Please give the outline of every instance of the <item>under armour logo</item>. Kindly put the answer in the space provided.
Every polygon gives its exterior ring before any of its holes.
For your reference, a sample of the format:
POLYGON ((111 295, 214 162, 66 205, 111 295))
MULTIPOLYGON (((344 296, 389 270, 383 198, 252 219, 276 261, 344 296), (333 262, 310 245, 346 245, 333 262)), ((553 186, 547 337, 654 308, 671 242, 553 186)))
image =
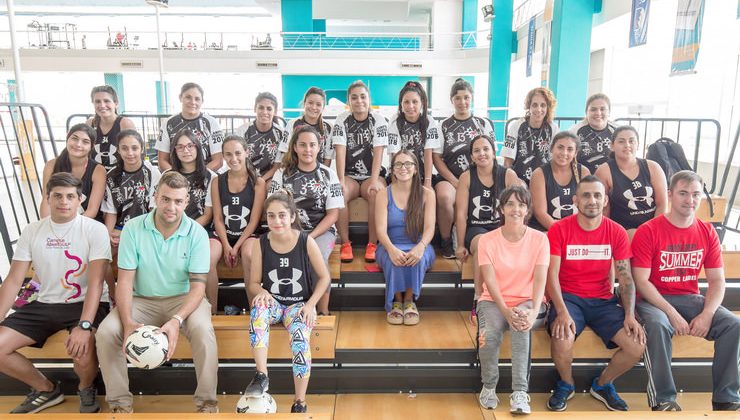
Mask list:
POLYGON ((368 173, 368 170, 365 164, 362 160, 359 160, 355 163, 354 168, 359 174, 364 174, 368 173))
POLYGON ((270 289, 270 294, 279 294, 279 287, 282 285, 291 285, 292 289, 291 294, 296 295, 302 292, 303 287, 298 281, 302 276, 302 271, 292 267, 292 278, 278 278, 277 269, 271 270, 268 274, 269 278, 273 283, 270 289))
POLYGON ((469 166, 469 162, 466 156, 464 155, 459 155, 456 160, 457 166, 463 170, 467 170, 469 166))
POLYGON ((551 203, 555 208, 552 215, 553 219, 561 219, 566 216, 573 214, 575 207, 573 204, 565 204, 561 205, 561 197, 559 196, 552 199, 551 203))
POLYGON ((654 200, 652 196, 653 194, 653 188, 649 186, 645 186, 646 196, 634 196, 633 190, 629 189, 623 192, 624 197, 629 201, 627 205, 630 209, 634 210, 638 210, 636 202, 645 202, 647 206, 651 207, 654 200))
POLYGON ((476 219, 480 219, 480 212, 483 211, 490 213, 493 209, 492 206, 488 205, 482 205, 480 204, 481 200, 481 196, 477 196, 472 199, 473 205, 474 203, 475 208, 472 213, 473 215, 476 219))
POLYGON ((241 215, 235 214, 230 214, 228 205, 223 206, 223 212, 225 221, 230 225, 234 222, 239 221, 240 225, 239 229, 244 229, 247 225, 247 218, 250 213, 250 208, 242 207, 241 215))

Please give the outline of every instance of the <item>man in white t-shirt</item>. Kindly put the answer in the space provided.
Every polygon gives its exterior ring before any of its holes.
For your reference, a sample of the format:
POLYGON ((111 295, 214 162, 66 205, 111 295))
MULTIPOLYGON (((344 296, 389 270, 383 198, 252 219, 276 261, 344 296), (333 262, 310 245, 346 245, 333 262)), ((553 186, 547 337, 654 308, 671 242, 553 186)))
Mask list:
POLYGON ((0 288, 0 372, 32 386, 32 393, 10 413, 34 413, 61 403, 64 399, 59 382, 53 383, 34 367, 33 363, 16 351, 28 346, 41 348, 50 336, 63 329, 70 331, 65 345, 79 379, 80 413, 92 413, 100 411, 93 382, 98 372, 94 332, 107 313, 107 304, 99 304, 104 291, 103 274, 112 258, 106 228, 102 223, 78 214, 81 198, 82 182, 69 173, 60 172, 51 176, 45 188, 51 211, 50 216, 30 224, 24 229, 18 242, 8 277, 0 288), (31 265, 40 286, 37 300, 25 305, 6 317, 31 265))

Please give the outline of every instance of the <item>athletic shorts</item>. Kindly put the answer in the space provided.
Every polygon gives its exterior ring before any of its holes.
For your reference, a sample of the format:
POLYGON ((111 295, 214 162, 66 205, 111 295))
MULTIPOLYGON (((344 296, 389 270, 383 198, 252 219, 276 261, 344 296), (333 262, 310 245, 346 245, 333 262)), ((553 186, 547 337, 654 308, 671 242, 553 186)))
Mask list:
MULTIPOLYGON (((69 331, 78 325, 82 313, 84 302, 65 304, 50 304, 35 301, 23 306, 4 320, 0 325, 14 330, 36 341, 31 347, 42 348, 49 337, 59 331, 65 329, 69 331)), ((109 311, 109 304, 105 302, 100 302, 95 318, 92 322, 93 328, 97 328, 109 311)))
MULTIPOLYGON (((618 347, 616 343, 610 340, 624 327, 624 311, 619 302, 618 298, 615 296, 610 299, 592 298, 582 298, 572 294, 563 292, 562 294, 567 309, 575 324, 577 337, 587 325, 600 337, 608 349, 612 349, 618 347)), ((551 335, 550 326, 557 316, 556 310, 553 306, 548 318, 548 331, 551 335)))
POLYGON ((472 244, 472 240, 478 235, 484 234, 489 232, 493 230, 493 226, 488 227, 480 226, 467 226, 464 241, 464 246, 469 252, 473 252, 470 249, 472 244))
POLYGON ((433 174, 432 177, 432 186, 433 188, 439 183, 446 180, 442 175, 438 174, 433 174))

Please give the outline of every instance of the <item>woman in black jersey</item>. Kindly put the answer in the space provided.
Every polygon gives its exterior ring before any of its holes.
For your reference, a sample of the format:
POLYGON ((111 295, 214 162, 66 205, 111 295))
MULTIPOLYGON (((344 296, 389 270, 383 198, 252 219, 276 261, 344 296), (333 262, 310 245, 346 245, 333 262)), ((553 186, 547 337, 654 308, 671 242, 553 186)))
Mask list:
POLYGON ((451 236, 454 219, 454 207, 459 178, 470 166, 470 144, 477 136, 485 134, 495 141, 494 131, 489 120, 471 115, 471 106, 473 95, 473 89, 469 82, 458 78, 451 87, 450 98, 455 110, 453 115, 441 123, 442 142, 433 153, 433 161, 438 173, 433 180, 437 204, 436 212, 441 239, 441 255, 445 258, 455 258, 455 250, 453 246, 451 236))
POLYGON ((609 198, 605 214, 625 228, 631 240, 637 227, 649 220, 665 213, 668 200, 667 196, 666 175, 658 163, 645 159, 640 159, 636 156, 639 144, 639 138, 636 128, 629 126, 621 126, 614 130, 611 143, 614 157, 598 168, 595 175, 604 182, 609 198))
POLYGON ((223 157, 229 169, 211 182, 214 228, 218 239, 211 239, 211 270, 215 269, 218 260, 223 253, 223 259, 227 266, 235 267, 241 257, 244 276, 245 288, 249 280, 252 248, 256 239, 254 235, 259 226, 266 192, 265 182, 256 175, 248 157, 246 141, 238 135, 228 135, 223 144, 223 157))
POLYGON ((334 151, 331 145, 330 139, 331 133, 331 125, 323 119, 322 115, 326 102, 326 94, 321 88, 315 87, 311 87, 305 92, 302 103, 304 111, 301 117, 290 120, 287 125, 286 130, 285 141, 280 143, 279 148, 279 159, 282 163, 283 157, 289 150, 288 143, 293 133, 302 126, 309 125, 314 128, 319 135, 319 145, 317 161, 328 167, 331 166, 331 162, 334 158, 334 151))
POLYGON ((87 121, 87 124, 94 128, 97 136, 97 140, 92 151, 92 157, 97 163, 102 164, 107 172, 114 168, 117 162, 116 152, 117 150, 117 137, 121 130, 136 129, 133 121, 118 114, 118 108, 119 102, 117 94, 114 88, 108 85, 103 85, 94 87, 91 92, 91 100, 95 109, 95 115, 87 121))
POLYGON ((525 99, 525 105, 526 113, 524 117, 514 121, 508 126, 503 148, 501 154, 504 158, 504 165, 513 169, 519 178, 529 185, 534 170, 550 161, 550 153, 549 148, 554 134, 558 132, 558 127, 553 122, 557 100, 548 88, 540 87, 530 90, 525 99))
POLYGON ((563 131, 554 136, 550 149, 552 158, 550 162, 538 168, 534 171, 530 185, 533 201, 533 217, 530 221, 530 226, 541 231, 547 231, 553 223, 576 212, 576 207, 573 203, 573 197, 576 193, 576 187, 582 178, 590 174, 589 170, 579 163, 576 158, 580 146, 580 142, 577 136, 571 132, 563 131))
MULTIPOLYGON (((45 186, 52 174, 59 172, 69 172, 82 181, 82 200, 81 207, 85 216, 102 221, 102 216, 99 211, 105 192, 106 170, 91 158, 91 151, 96 142, 96 133, 89 125, 82 123, 72 126, 67 134, 66 148, 57 157, 46 162, 43 172, 43 185, 45 186)), ((39 211, 42 218, 48 216, 50 212, 47 194, 43 193, 39 211)))
POLYGON ((611 149, 611 144, 612 134, 615 128, 614 124, 608 121, 611 106, 609 98, 604 93, 596 93, 588 98, 586 105, 586 115, 584 120, 575 125, 568 130, 579 137, 581 147, 577 157, 578 161, 589 169, 590 173, 595 173, 597 167, 608 160, 611 149))
POLYGON ((246 128, 242 127, 236 130, 236 134, 243 135, 246 141, 248 156, 258 176, 269 184, 273 175, 280 165, 278 149, 280 143, 288 141, 285 138, 286 134, 276 115, 278 105, 277 98, 269 92, 262 92, 257 95, 254 106, 256 117, 253 123, 246 128))
POLYGON ((293 375, 295 390, 294 403, 291 408, 291 413, 303 413, 307 412, 306 395, 311 369, 311 354, 310 337, 317 318, 316 305, 330 283, 329 271, 323 263, 321 253, 314 239, 306 232, 302 231, 298 222, 296 206, 289 193, 282 191, 270 196, 265 202, 267 221, 270 232, 262 236, 253 249, 254 260, 247 292, 251 300, 250 323, 250 341, 256 366, 256 374, 244 392, 245 396, 259 397, 269 389, 267 362, 270 325, 282 322, 288 331, 293 359, 293 375))
POLYGON ((456 255, 461 262, 465 262, 469 255, 473 258, 475 294, 476 301, 482 292, 482 285, 479 268, 477 262, 477 247, 480 236, 498 227, 501 222, 499 211, 499 196, 501 191, 510 186, 523 184, 512 169, 501 166, 496 161, 494 140, 486 135, 478 135, 471 143, 471 165, 460 177, 456 195, 456 225, 458 244, 456 255))

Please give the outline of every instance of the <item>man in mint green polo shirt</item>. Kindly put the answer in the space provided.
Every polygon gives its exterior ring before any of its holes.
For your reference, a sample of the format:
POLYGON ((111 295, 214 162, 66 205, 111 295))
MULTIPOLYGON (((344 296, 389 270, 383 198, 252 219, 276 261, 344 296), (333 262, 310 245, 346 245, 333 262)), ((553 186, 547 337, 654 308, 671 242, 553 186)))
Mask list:
POLYGON ((208 238, 205 229, 183 213, 188 203, 188 181, 179 173, 171 171, 162 176, 155 194, 156 208, 149 213, 130 220, 123 229, 119 246, 116 297, 117 306, 101 324, 96 335, 98 356, 106 389, 106 399, 113 413, 133 413, 133 399, 130 391, 123 342, 140 325, 157 325, 167 335, 169 343, 168 359, 174 354, 180 330, 184 333, 190 342, 198 383, 194 398, 198 412, 218 413, 216 392, 218 361, 217 343, 211 320, 211 308, 205 297, 206 276, 210 265, 208 238))

